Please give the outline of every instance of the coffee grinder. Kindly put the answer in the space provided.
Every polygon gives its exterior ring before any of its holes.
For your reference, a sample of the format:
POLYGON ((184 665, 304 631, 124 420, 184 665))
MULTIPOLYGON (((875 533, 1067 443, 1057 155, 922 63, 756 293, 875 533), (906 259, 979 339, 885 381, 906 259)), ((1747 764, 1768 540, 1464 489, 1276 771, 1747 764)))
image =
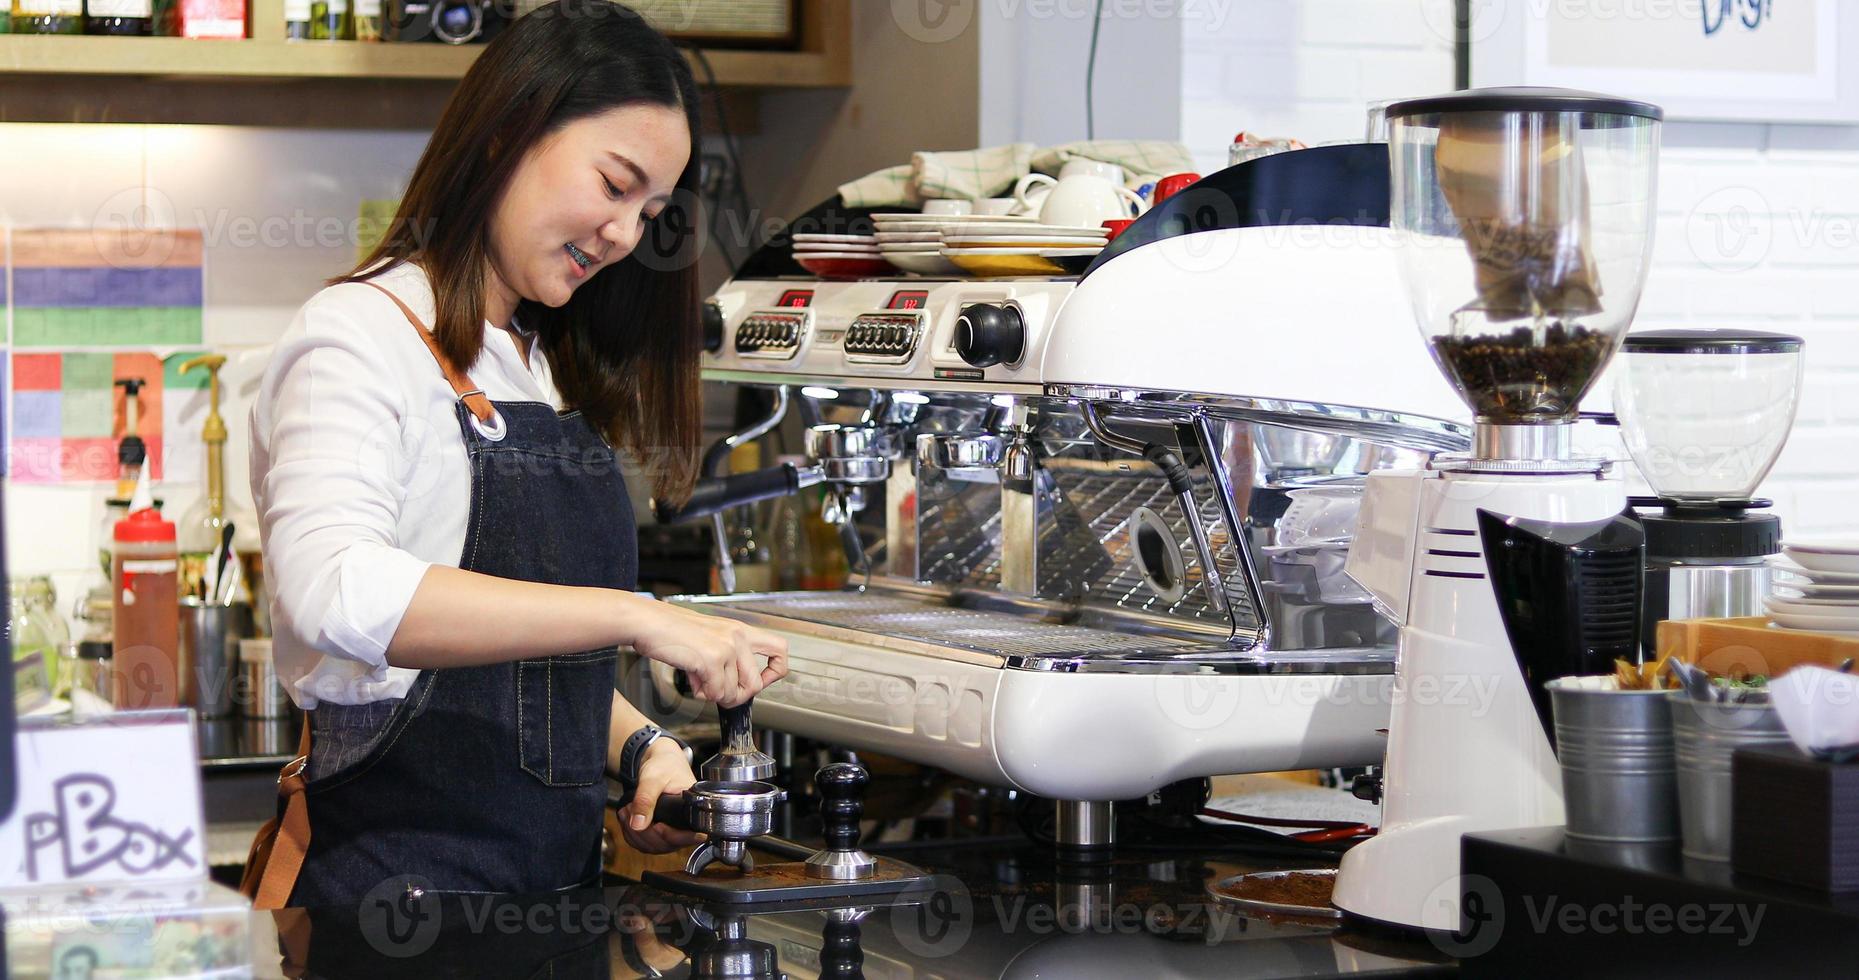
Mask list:
POLYGON ((1641 642, 1648 657, 1656 652, 1656 623, 1669 619, 1762 616, 1770 579, 1768 558, 1780 550, 1781 522, 1754 493, 1783 449, 1797 410, 1803 369, 1803 340, 1791 335, 1753 331, 1684 329, 1636 332, 1626 339, 1616 371, 1614 401, 1624 443, 1655 496, 1632 498, 1645 533, 1647 548, 1641 642))
POLYGON ((1389 105, 1392 227, 1407 295, 1436 363, 1472 410, 1476 424, 1472 453, 1438 456, 1420 471, 1378 471, 1369 475, 1346 569, 1399 628, 1399 649, 1384 770, 1382 830, 1344 855, 1332 899, 1347 914, 1400 926, 1452 931, 1460 925, 1459 841, 1463 833, 1563 823, 1563 801, 1543 682, 1557 676, 1611 671, 1613 658, 1636 658, 1642 533, 1628 517, 1624 485, 1607 460, 1575 454, 1571 434, 1581 401, 1621 343, 1635 310, 1650 256, 1661 109, 1649 104, 1567 89, 1508 88, 1466 91, 1389 105))

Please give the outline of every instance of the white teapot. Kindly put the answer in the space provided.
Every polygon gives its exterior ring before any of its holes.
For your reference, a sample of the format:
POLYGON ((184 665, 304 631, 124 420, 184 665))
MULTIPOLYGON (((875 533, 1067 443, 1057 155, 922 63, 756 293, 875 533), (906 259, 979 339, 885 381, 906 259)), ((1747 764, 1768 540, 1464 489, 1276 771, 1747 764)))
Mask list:
POLYGON ((1079 159, 1064 164, 1057 179, 1038 173, 1027 174, 1016 183, 1013 196, 1027 212, 1037 211, 1041 224, 1096 227, 1108 220, 1130 218, 1132 205, 1138 215, 1149 206, 1139 195, 1124 186, 1122 168, 1114 164, 1079 159))

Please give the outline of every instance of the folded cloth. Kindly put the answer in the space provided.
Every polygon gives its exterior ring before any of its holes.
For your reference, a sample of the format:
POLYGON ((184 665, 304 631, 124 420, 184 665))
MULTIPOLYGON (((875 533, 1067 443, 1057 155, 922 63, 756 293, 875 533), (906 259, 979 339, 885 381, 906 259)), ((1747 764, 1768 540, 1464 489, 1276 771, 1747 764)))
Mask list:
POLYGON ((910 163, 886 168, 841 186, 838 191, 847 207, 921 206, 925 199, 958 199, 973 200, 1008 195, 1021 176, 1034 171, 1056 175, 1066 161, 1084 159, 1116 164, 1126 169, 1126 185, 1135 188, 1169 174, 1192 170, 1192 158, 1183 144, 1163 141, 1104 140, 1067 143, 1039 150, 1032 143, 1017 143, 968 151, 918 151, 910 163))

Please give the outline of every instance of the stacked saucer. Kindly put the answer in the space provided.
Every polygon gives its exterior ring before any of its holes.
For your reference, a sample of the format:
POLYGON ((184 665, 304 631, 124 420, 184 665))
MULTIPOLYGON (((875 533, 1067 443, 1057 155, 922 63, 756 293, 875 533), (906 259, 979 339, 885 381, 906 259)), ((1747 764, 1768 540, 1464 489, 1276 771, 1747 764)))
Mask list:
POLYGON ((1090 260, 1109 241, 1102 227, 1053 225, 1034 223, 1003 227, 970 223, 946 225, 941 231, 942 245, 941 255, 971 275, 983 277, 1059 275, 1067 273, 1070 260, 1090 260))
POLYGON ((1859 633, 1859 539, 1831 539, 1794 539, 1783 542, 1783 554, 1770 562, 1773 575, 1772 594, 1765 602, 1765 607, 1773 623, 1780 628, 1829 632, 1859 633))
POLYGON ((880 251, 877 237, 873 235, 840 235, 796 233, 793 237, 793 255, 797 263, 814 275, 830 279, 856 278, 891 274, 892 268, 880 251))
POLYGON ((1028 216, 959 215, 932 214, 878 214, 873 216, 878 246, 885 259, 895 266, 908 272, 934 276, 963 276, 964 271, 942 255, 944 230, 949 228, 976 227, 996 231, 1034 226, 1038 219, 1028 216))

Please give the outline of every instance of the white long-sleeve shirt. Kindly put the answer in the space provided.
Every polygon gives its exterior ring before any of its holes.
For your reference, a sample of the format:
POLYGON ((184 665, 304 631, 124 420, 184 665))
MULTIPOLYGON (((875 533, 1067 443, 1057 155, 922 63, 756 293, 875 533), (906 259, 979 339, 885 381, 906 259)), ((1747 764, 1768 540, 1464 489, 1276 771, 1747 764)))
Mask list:
MULTIPOLYGON (((309 709, 324 701, 354 705, 405 695, 419 671, 387 665, 385 652, 426 569, 433 563, 456 566, 462 557, 469 513, 470 470, 455 410, 456 398, 431 353, 390 299, 366 284, 342 284, 323 289, 306 303, 276 347, 251 410, 250 485, 259 515, 271 606, 277 676, 299 706, 309 709)), ((486 323, 483 351, 466 373, 494 401, 536 401, 562 407, 545 358, 537 349, 526 364, 513 336, 486 323)), ((434 314, 434 298, 424 271, 405 263, 374 279, 397 295, 430 328, 434 314)))

